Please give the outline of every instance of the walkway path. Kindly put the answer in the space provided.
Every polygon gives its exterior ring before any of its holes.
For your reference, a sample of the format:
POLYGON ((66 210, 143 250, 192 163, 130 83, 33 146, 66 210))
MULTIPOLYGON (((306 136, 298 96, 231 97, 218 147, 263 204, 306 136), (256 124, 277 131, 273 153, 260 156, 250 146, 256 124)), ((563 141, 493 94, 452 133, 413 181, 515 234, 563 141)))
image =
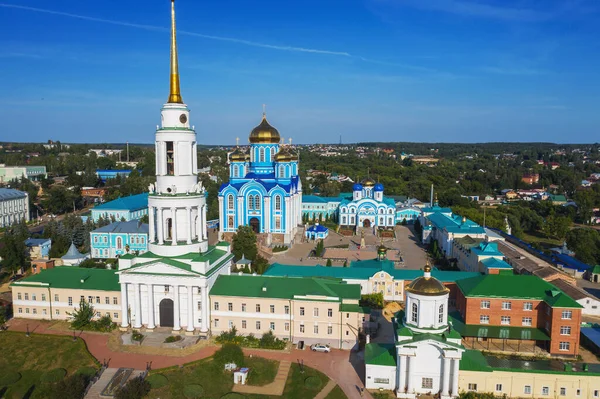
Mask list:
POLYGON ((328 394, 334 389, 337 384, 334 380, 330 379, 327 384, 314 398, 315 399, 325 399, 328 394))
POLYGON ((234 384, 232 391, 247 394, 255 394, 266 395, 281 396, 283 393, 291 366, 290 361, 281 361, 279 365, 278 371, 273 382, 262 386, 257 386, 234 384))
MULTIPOLYGON (((361 380, 364 376, 364 363, 359 355, 349 351, 333 350, 329 353, 295 350, 290 353, 250 349, 244 349, 245 354, 252 355, 274 360, 294 362, 303 361, 306 366, 314 368, 322 372, 339 385, 349 399, 361 399, 359 388, 364 386, 361 380)), ((127 367, 139 370, 144 370, 148 363, 152 362, 152 368, 156 369, 185 364, 197 360, 212 356, 218 348, 214 346, 207 346, 194 353, 183 356, 153 355, 112 351, 108 345, 109 334, 83 332, 78 336, 84 339, 91 354, 101 362, 105 360, 109 362, 109 367, 127 367)), ((28 324, 30 331, 34 334, 69 335, 73 332, 48 329, 50 322, 33 320, 13 319, 8 322, 9 330, 26 332, 28 324)), ((372 397, 365 391, 364 399, 372 397)))

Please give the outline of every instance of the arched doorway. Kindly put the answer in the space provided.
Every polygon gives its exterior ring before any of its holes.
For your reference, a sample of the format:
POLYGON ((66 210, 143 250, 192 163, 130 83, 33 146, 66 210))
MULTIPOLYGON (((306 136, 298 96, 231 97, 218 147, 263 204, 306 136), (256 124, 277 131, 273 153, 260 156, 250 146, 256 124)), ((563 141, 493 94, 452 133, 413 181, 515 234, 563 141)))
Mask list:
POLYGON ((167 224, 167 240, 172 240, 172 218, 169 218, 166 220, 167 224))
POLYGON ((363 220, 363 227, 367 228, 371 227, 371 223, 370 218, 369 220, 368 218, 363 220))
POLYGON ((174 305, 173 300, 169 299, 170 298, 165 298, 160 302, 159 306, 159 310, 160 326, 163 327, 174 327, 174 305))
POLYGON ((260 233, 260 222, 258 218, 254 217, 250 219, 249 223, 251 227, 255 233, 260 233))

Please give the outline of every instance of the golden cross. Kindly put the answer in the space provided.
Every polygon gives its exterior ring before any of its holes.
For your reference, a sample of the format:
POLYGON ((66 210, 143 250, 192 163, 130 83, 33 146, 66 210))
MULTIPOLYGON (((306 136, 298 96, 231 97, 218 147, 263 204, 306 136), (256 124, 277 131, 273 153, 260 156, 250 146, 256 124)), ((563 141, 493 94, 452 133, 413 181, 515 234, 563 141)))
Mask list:
POLYGON ((263 110, 263 116, 266 116, 266 104, 262 104, 263 110))
POLYGON ((236 146, 239 146, 239 139, 240 141, 239 137, 236 137, 236 146))

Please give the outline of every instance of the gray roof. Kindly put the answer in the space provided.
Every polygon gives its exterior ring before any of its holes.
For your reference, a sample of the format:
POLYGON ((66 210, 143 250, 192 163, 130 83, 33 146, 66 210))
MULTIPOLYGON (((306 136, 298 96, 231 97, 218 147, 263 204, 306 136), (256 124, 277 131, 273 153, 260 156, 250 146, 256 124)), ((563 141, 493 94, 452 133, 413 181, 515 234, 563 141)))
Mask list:
POLYGON ((148 234, 149 230, 149 225, 142 223, 138 220, 129 220, 131 221, 120 222, 122 221, 112 223, 94 230, 93 233, 119 233, 142 234, 148 234))
POLYGON ((77 250, 76 246, 72 243, 69 249, 65 255, 60 258, 63 259, 68 259, 66 260, 75 259, 82 259, 86 257, 86 256, 82 254, 77 250))
POLYGON ((29 238, 25 240, 25 244, 27 247, 31 247, 38 246, 42 245, 48 242, 51 244, 51 239, 49 238, 35 239, 37 238, 29 238))
POLYGON ((24 198, 26 197, 26 193, 15 189, 4 188, 0 188, 0 201, 13 199, 24 198))

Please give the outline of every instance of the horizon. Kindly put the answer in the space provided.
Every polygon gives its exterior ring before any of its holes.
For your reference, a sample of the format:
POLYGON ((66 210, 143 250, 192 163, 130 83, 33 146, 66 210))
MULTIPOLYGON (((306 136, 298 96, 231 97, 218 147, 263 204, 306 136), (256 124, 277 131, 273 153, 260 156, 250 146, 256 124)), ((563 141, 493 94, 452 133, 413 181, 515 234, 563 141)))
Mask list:
MULTIPOLYGON (((571 144, 597 141, 600 57, 595 39, 600 33, 599 8, 592 0, 568 1, 551 0, 541 5, 533 0, 437 0, 423 3, 412 0, 366 0, 358 2, 311 2, 300 5, 267 1, 256 8, 244 2, 200 4, 186 0, 176 0, 181 89, 201 145, 234 146, 236 136, 244 139, 260 121, 262 104, 267 104, 267 116, 284 138, 293 137, 294 144, 337 143, 341 134, 343 142, 393 142, 477 144, 490 142, 571 144)), ((1 3, 0 32, 5 33, 1 55, 6 86, 2 97, 3 137, 29 136, 32 142, 46 142, 48 137, 68 144, 96 143, 99 136, 110 140, 127 137, 129 142, 152 143, 160 109, 168 94, 170 1, 154 0, 141 9, 134 4, 110 1, 101 6, 69 0, 49 6, 43 0, 29 0, 27 4, 1 3)))

